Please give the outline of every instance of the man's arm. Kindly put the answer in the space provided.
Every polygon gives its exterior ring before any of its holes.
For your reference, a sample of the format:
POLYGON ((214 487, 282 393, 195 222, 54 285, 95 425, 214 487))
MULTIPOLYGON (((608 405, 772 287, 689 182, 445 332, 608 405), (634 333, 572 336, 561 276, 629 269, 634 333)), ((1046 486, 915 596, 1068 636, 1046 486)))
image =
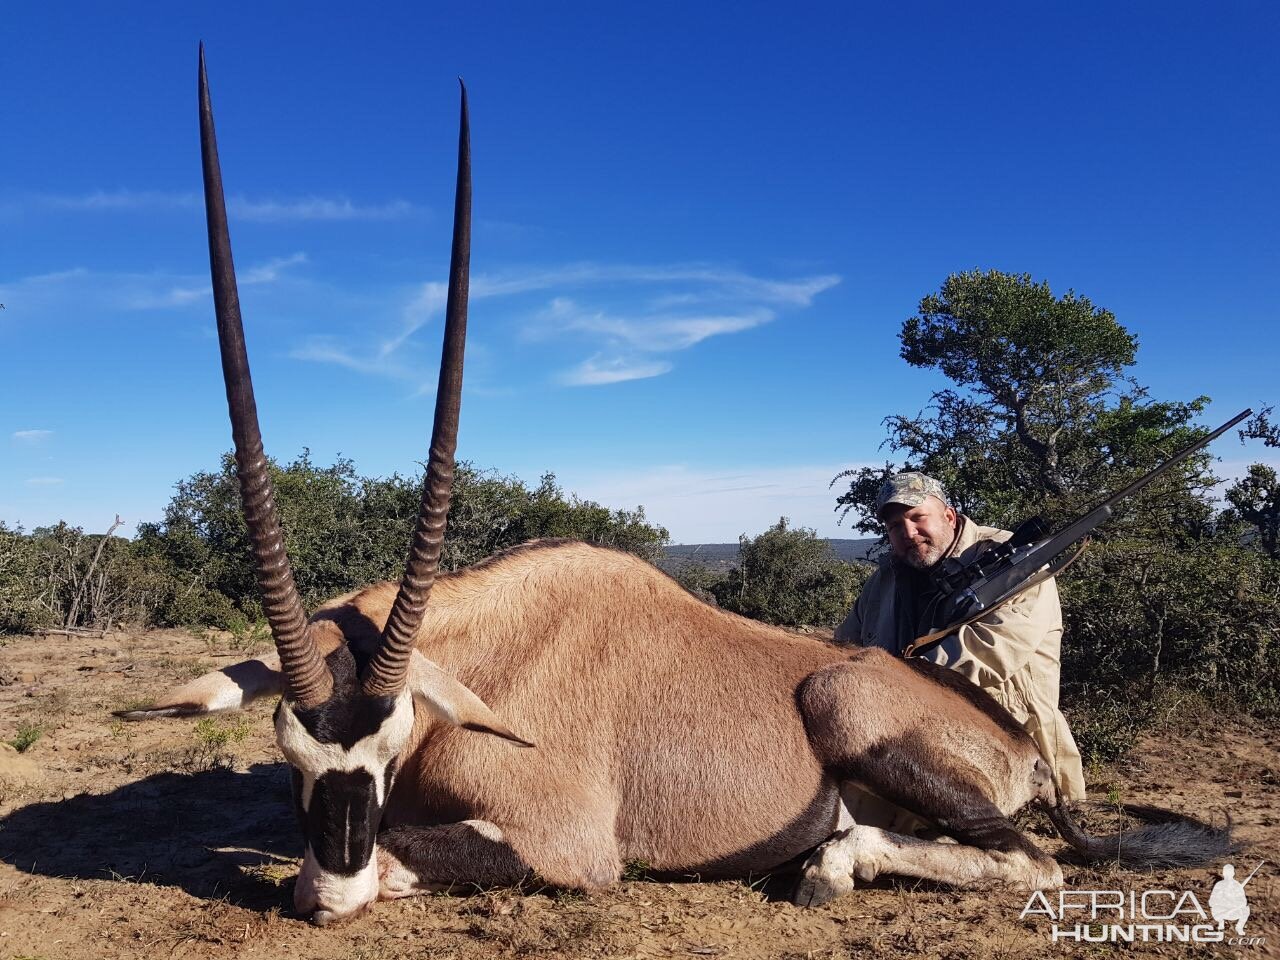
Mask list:
POLYGON ((1049 579, 1019 595, 987 616, 949 636, 938 645, 939 653, 928 658, 959 672, 981 687, 997 686, 1019 671, 1050 635, 1060 636, 1062 629, 1061 610, 1055 580, 1049 579))

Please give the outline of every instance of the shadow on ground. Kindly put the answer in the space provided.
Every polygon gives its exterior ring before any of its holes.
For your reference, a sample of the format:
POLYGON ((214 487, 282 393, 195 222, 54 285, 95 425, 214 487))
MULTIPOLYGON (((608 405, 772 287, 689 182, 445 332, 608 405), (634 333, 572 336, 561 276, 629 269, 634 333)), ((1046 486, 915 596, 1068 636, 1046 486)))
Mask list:
POLYGON ((178 887, 196 897, 223 899, 258 910, 287 904, 288 896, 275 875, 292 873, 292 869, 271 869, 301 855, 301 839, 292 810, 288 771, 284 764, 256 764, 244 773, 219 769, 191 774, 161 773, 104 794, 83 794, 59 801, 30 804, 0 821, 0 859, 24 872, 45 876, 91 880, 128 879, 178 887))

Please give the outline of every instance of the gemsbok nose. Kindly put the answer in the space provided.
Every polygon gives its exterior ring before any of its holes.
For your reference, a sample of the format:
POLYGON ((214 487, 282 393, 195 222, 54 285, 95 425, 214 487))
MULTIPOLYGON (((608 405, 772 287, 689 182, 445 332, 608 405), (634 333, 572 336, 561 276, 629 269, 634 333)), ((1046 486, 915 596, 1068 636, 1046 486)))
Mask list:
POLYGON ((308 846, 294 889, 294 906, 299 914, 310 919, 313 924, 321 927, 356 916, 376 900, 378 893, 378 876, 376 855, 362 868, 352 875, 335 874, 324 870, 308 846))

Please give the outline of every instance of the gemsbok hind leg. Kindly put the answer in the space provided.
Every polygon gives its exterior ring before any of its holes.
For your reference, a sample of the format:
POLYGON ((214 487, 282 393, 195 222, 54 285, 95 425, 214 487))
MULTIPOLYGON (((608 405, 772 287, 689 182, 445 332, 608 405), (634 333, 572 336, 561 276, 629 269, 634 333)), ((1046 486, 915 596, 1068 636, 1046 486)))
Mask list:
POLYGON ((1031 889, 1061 887, 1061 867, 1013 826, 1008 816, 1037 796, 1052 795, 1050 774, 1029 737, 991 700, 960 677, 938 676, 869 649, 844 662, 816 672, 804 681, 797 696, 813 748, 829 773, 843 784, 856 785, 939 829, 959 843, 932 842, 857 823, 825 843, 807 860, 795 896, 796 903, 816 905, 853 888, 855 879, 869 880, 883 873, 910 876, 962 887, 997 881, 1031 889))
POLYGON ((857 824, 835 835, 815 851, 805 863, 793 899, 798 906, 817 906, 854 889, 856 881, 870 882, 881 874, 922 878, 962 888, 995 882, 1008 884, 1023 889, 1053 889, 1062 885, 1062 874, 1059 866, 1040 851, 987 849, 958 843, 931 841, 894 833, 878 828, 857 824))
POLYGON ((390 900, 420 894, 472 886, 485 887, 517 884, 532 872, 506 840, 498 827, 484 820, 469 820, 436 826, 397 826, 380 831, 376 840, 379 878, 379 900, 390 900))

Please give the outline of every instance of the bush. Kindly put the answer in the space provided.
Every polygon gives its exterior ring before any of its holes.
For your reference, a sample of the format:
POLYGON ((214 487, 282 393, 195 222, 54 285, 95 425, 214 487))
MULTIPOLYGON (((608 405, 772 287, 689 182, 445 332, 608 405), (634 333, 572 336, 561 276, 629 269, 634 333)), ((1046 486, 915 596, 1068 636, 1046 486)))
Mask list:
POLYGON ((719 602, 715 593, 716 588, 726 580, 727 574, 716 571, 693 560, 686 560, 672 575, 675 580, 688 591, 704 601, 718 606, 719 602))
POLYGON ((1280 665, 1275 661, 1280 632, 1280 563, 1233 540, 1209 538, 1173 550, 1167 543, 1126 540, 1095 544, 1060 582, 1066 627, 1063 663, 1063 696, 1069 701, 1096 700, 1099 693, 1148 704, 1170 688, 1184 687, 1260 713, 1280 712, 1280 665))
POLYGON ((157 568, 127 540, 108 534, 87 534, 81 529, 61 522, 53 527, 38 528, 29 535, 0 526, 0 632, 29 632, 46 627, 106 629, 123 621, 147 623, 171 588, 163 569, 157 568))
MULTIPOLYGON (((294 579, 307 606, 373 582, 398 579, 403 571, 421 494, 421 481, 396 474, 385 478, 360 477, 350 460, 340 459, 328 467, 315 466, 306 451, 285 466, 269 465, 294 579)), ((227 454, 218 473, 200 472, 178 483, 163 522, 139 527, 138 554, 167 572, 169 590, 157 605, 155 621, 166 624, 202 624, 229 629, 238 617, 262 617, 233 458, 227 454)), ((457 466, 441 564, 446 571, 469 565, 499 550, 539 537, 568 537, 627 550, 652 561, 660 552, 668 534, 645 520, 643 509, 615 511, 564 493, 549 473, 531 490, 518 479, 463 462, 457 466)))
POLYGON ((10 528, 0 520, 0 634, 13 633, 28 633, 52 621, 52 612, 39 602, 38 564, 36 560, 37 554, 31 539, 24 534, 21 528, 10 528))
MULTIPOLYGON (((478 561, 502 549, 535 539, 562 537, 625 550, 652 562, 657 559, 669 537, 665 529, 648 523, 642 506, 633 510, 613 510, 564 492, 550 472, 542 477, 537 487, 530 489, 515 477, 480 470, 464 462, 458 468, 450 509, 442 567, 454 570, 478 561)), ((409 508, 410 523, 417 514, 419 492, 415 486, 409 508)), ((401 549, 401 565, 408 540, 401 549)))
POLYGON ((739 563, 724 577, 706 585, 722 608, 768 623, 791 626, 835 626, 846 614, 872 569, 869 565, 847 563, 834 558, 827 543, 817 538, 815 531, 805 528, 789 529, 787 518, 781 518, 778 523, 754 538, 739 537, 739 563))
POLYGON ((7 742, 19 753, 24 753, 42 737, 45 731, 43 725, 29 721, 25 721, 19 724, 16 735, 7 742))

